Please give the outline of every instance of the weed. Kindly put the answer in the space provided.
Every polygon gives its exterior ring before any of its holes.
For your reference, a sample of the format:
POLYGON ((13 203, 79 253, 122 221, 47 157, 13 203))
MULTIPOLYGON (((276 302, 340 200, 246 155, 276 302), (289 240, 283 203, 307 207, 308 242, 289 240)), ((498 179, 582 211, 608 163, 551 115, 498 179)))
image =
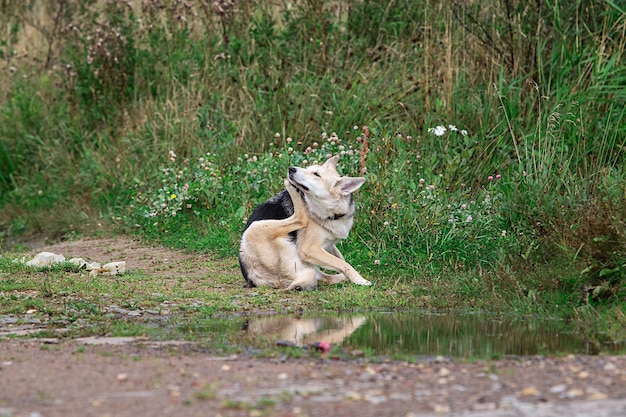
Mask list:
POLYGON ((262 408, 274 407, 277 403, 277 400, 273 398, 267 397, 261 397, 258 402, 258 405, 262 408))
POLYGON ((217 389, 215 385, 207 383, 199 390, 194 393, 194 397, 198 400, 204 401, 215 400, 218 398, 217 393, 217 389))
POLYGON ((252 409, 252 405, 248 402, 229 399, 222 401, 222 408, 234 410, 248 410, 252 409))

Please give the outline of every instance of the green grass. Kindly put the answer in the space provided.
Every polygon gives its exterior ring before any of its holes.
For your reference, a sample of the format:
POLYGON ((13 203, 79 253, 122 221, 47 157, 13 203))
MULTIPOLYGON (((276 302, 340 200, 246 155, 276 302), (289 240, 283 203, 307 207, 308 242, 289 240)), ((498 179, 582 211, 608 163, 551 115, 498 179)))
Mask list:
MULTIPOLYGON (((0 18, 13 31, 0 35, 0 67, 7 76, 0 81, 0 245, 8 247, 33 235, 56 239, 121 231, 190 251, 218 253, 230 266, 224 277, 225 297, 181 281, 166 295, 160 282, 135 273, 116 280, 83 280, 78 272, 52 268, 43 279, 32 271, 0 272, 3 309, 13 313, 29 307, 72 320, 88 315, 97 320, 103 300, 96 294, 115 294, 128 287, 133 291, 115 296, 116 306, 156 308, 165 297, 180 301, 181 315, 197 309, 183 302, 190 298, 203 300, 202 314, 234 313, 282 305, 283 296, 264 289, 243 303, 234 259, 243 223, 256 205, 280 190, 287 167, 323 160, 327 154, 343 153, 339 168, 345 174, 366 176, 367 184, 355 195, 359 212, 353 232, 341 249, 353 265, 375 283, 376 295, 344 285, 296 296, 301 305, 325 309, 404 308, 408 306, 485 308, 552 314, 563 308, 567 316, 607 319, 617 329, 626 301, 626 117, 625 14, 614 2, 587 5, 549 1, 529 13, 524 3, 511 0, 467 5, 441 0, 416 9, 405 2, 357 1, 295 3, 289 9, 253 1, 218 14, 193 0, 188 11, 178 0, 164 1, 176 14, 148 8, 131 10, 120 4, 43 5, 41 10, 11 4, 0 18), (27 23, 39 15, 51 16, 35 29, 27 23), (17 53, 28 43, 29 60, 17 53)), ((132 333, 138 330, 119 328, 112 331, 132 333)), ((15 268, 5 260, 1 268, 15 268)))
MULTIPOLYGON (((74 337, 94 335, 123 336, 147 336, 153 339, 177 339, 201 341, 211 350, 225 354, 238 352, 249 343, 261 347, 261 354, 275 355, 275 340, 256 337, 254 342, 240 339, 241 321, 232 319, 263 314, 311 315, 340 314, 366 314, 372 311, 477 311, 502 312, 520 317, 558 317, 571 319, 579 330, 595 340, 600 333, 604 342, 623 340, 624 310, 609 303, 604 307, 581 303, 570 287, 556 283, 547 286, 545 277, 529 274, 509 283, 497 275, 460 273, 448 275, 425 276, 420 280, 394 279, 385 273, 367 276, 374 282, 372 288, 350 285, 322 286, 314 292, 287 292, 264 288, 242 289, 242 279, 235 263, 206 263, 207 275, 201 277, 187 276, 165 280, 157 274, 128 273, 117 277, 91 276, 84 271, 76 271, 72 268, 48 270, 31 269, 10 261, 16 254, 3 254, 0 273, 12 276, 13 284, 0 291, 0 311, 18 317, 18 323, 28 323, 36 317, 45 329, 41 336, 58 337, 74 337), (207 336, 207 324, 212 330, 211 336, 207 336)), ((559 268, 563 281, 576 279, 576 270, 559 268)), ((356 347, 359 341, 353 338, 356 347)))

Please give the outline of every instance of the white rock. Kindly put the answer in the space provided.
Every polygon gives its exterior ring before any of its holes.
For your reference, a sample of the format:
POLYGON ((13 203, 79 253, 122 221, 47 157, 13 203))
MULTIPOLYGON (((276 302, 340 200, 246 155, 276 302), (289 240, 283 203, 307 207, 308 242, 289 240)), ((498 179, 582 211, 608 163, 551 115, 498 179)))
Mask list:
POLYGON ((50 266, 56 263, 61 263, 65 261, 65 257, 61 254, 56 254, 49 252, 41 252, 35 256, 32 260, 25 263, 29 266, 41 267, 45 267, 50 266))
POLYGON ((126 264, 123 260, 119 262, 111 262, 106 264, 101 267, 98 264, 98 267, 94 267, 93 265, 87 267, 88 270, 90 270, 90 276, 96 276, 100 274, 107 275, 120 275, 126 272, 126 264))
POLYGON ((68 262, 75 265, 80 268, 81 268, 87 264, 87 262, 82 258, 71 258, 68 262))
POLYGON ((97 262, 89 262, 87 263, 86 264, 86 269, 90 271, 95 270, 97 270, 101 268, 101 264, 97 262))
POLYGON ((107 273, 111 275, 120 275, 126 272, 126 263, 125 261, 121 261, 119 262, 114 262, 108 263, 102 266, 102 269, 107 273))

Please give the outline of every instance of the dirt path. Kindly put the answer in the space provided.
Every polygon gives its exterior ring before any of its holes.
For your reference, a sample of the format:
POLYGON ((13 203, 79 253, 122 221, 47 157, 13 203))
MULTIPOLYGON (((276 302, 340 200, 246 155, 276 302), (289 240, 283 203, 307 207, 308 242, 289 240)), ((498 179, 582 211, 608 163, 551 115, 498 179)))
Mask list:
POLYGON ((336 361, 328 359, 264 359, 245 357, 217 357, 195 349, 194 345, 159 345, 136 343, 120 345, 85 345, 79 342, 31 341, 6 341, 0 342, 0 416, 148 416, 165 415, 188 416, 420 416, 431 415, 502 416, 626 416, 626 357, 603 357, 575 356, 553 359, 537 358, 509 361, 492 361, 462 364, 447 360, 411 364, 396 362, 336 361))
MULTIPOLYGON (((157 343, 142 339, 91 339, 79 340, 33 339, 0 339, 0 417, 103 416, 127 416, 138 417, 164 415, 187 416, 415 416, 527 417, 566 416, 626 417, 626 356, 571 356, 559 358, 532 357, 519 359, 462 363, 443 358, 415 363, 393 362, 373 363, 363 359, 347 361, 328 359, 255 358, 247 356, 217 357, 192 343, 169 342, 157 343)), ((102 260, 126 259, 130 267, 161 274, 190 274, 177 268, 187 264, 190 255, 163 249, 148 248, 124 237, 102 240, 87 240, 46 247, 50 251, 102 260)))

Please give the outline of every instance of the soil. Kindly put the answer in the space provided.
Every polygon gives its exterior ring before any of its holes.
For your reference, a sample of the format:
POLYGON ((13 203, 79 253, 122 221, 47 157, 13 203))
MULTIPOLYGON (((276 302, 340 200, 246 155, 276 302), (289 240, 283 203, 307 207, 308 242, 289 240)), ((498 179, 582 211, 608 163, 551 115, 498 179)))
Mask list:
MULTIPOLYGON (((444 358, 431 358, 415 363, 361 359, 337 360, 330 358, 261 358, 245 355, 221 357, 202 349, 197 344, 174 341, 158 343, 140 338, 87 338, 71 340, 51 339, 0 339, 0 417, 97 416, 148 416, 165 415, 188 416, 428 416, 584 416, 609 417, 626 416, 626 356, 604 356, 528 357, 467 363, 444 358)), ((67 242, 37 249, 104 262, 124 259, 130 269, 137 268, 146 273, 190 275, 190 270, 178 271, 176 265, 185 265, 195 256, 162 248, 148 247, 124 237, 67 242)))

